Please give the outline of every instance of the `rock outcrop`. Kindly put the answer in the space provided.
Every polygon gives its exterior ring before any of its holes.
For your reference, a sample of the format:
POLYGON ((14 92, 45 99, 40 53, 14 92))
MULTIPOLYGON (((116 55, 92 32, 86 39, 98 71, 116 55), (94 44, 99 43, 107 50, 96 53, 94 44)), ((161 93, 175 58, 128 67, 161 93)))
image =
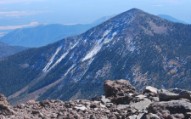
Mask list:
POLYGON ((9 115, 13 115, 14 113, 14 112, 11 108, 11 107, 7 101, 6 97, 4 95, 0 94, 0 115, 6 115, 4 116, 9 115))
POLYGON ((108 80, 107 80, 104 85, 105 92, 105 96, 110 99, 112 100, 112 102, 119 104, 125 104, 130 103, 130 102, 132 99, 136 94, 135 88, 126 80, 121 79, 121 80, 114 81, 108 80))
POLYGON ((191 104, 190 91, 183 90, 179 89, 172 89, 168 90, 162 89, 157 89, 153 87, 149 86, 146 87, 142 94, 138 93, 132 85, 126 80, 117 80, 115 81, 107 80, 104 85, 105 91, 105 96, 97 97, 90 100, 79 100, 69 101, 65 102, 60 100, 45 100, 41 102, 31 100, 24 104, 20 104, 16 106, 10 106, 6 99, 3 95, 0 95, 0 119, 191 119, 191 104))

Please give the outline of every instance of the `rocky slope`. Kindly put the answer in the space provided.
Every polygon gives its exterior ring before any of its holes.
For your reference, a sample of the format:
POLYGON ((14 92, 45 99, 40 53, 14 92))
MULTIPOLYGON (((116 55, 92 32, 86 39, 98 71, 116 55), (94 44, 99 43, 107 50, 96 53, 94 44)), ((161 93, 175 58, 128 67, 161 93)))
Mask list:
POLYGON ((58 100, 47 100, 40 102, 35 101, 31 100, 26 103, 15 106, 10 106, 3 95, 0 95, 0 118, 5 119, 3 118, 10 119, 191 119, 191 92, 186 90, 178 89, 172 89, 170 91, 163 89, 157 89, 153 87, 149 86, 146 87, 142 94, 137 93, 134 87, 126 80, 122 80, 113 81, 109 80, 105 82, 104 86, 105 92, 105 96, 97 97, 90 100, 77 100, 65 102, 58 100))
POLYGON ((138 89, 142 89, 147 85, 151 85, 156 87, 171 88, 176 87, 188 89, 191 89, 191 40, 191 26, 182 24, 173 23, 160 18, 137 9, 133 9, 119 15, 88 31, 78 36, 67 38, 48 46, 35 49, 31 49, 16 55, 0 62, 0 91, 6 95, 10 101, 19 103, 31 99, 36 99, 40 100, 47 99, 60 99, 65 100, 81 98, 89 98, 103 94, 103 82, 107 79, 127 79, 138 89))

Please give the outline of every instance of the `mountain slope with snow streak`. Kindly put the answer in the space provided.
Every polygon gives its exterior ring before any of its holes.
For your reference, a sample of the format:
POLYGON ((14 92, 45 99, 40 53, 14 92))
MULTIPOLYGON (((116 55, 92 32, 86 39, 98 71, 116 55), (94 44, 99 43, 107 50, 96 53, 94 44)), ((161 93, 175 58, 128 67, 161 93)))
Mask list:
POLYGON ((191 57, 191 46, 191 25, 178 24, 170 22, 153 15, 149 14, 137 9, 131 9, 103 23, 78 36, 67 38, 55 43, 41 48, 31 49, 11 57, 4 61, 0 62, 0 74, 1 76, 0 91, 7 95, 12 103, 17 103, 26 101, 29 99, 35 99, 40 100, 47 99, 61 99, 65 100, 81 98, 90 98, 102 94, 102 85, 105 80, 110 79, 126 79, 128 80, 139 89, 141 89, 146 85, 152 85, 158 87, 163 87, 167 88, 176 87, 191 89, 190 85, 191 81, 191 57), (14 86, 8 87, 7 86, 14 84, 14 86))

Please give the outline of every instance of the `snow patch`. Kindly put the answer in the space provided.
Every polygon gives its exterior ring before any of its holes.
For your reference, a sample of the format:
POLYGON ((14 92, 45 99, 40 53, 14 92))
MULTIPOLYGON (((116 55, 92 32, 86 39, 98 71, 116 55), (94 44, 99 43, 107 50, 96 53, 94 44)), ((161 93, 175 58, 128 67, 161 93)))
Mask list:
POLYGON ((55 52, 52 56, 47 64, 43 69, 43 72, 47 72, 52 64, 56 56, 60 51, 62 47, 58 47, 55 52))
POLYGON ((102 37, 104 38, 106 36, 112 31, 110 30, 106 30, 103 35, 102 37))
POLYGON ((76 83, 82 79, 85 74, 86 74, 89 69, 91 64, 93 61, 93 59, 91 59, 89 60, 85 63, 85 67, 84 65, 83 68, 85 70, 82 70, 82 74, 81 72, 77 77, 72 80, 76 83))
POLYGON ((100 38, 91 50, 90 50, 82 60, 82 62, 83 62, 92 58, 100 51, 103 45, 108 43, 112 41, 113 39, 117 34, 117 32, 115 32, 113 33, 111 38, 108 38, 108 34, 112 31, 110 30, 106 30, 103 35, 101 39, 100 38))
POLYGON ((64 75, 65 76, 75 67, 74 63, 66 72, 64 75))
POLYGON ((56 66, 68 55, 69 51, 75 48, 79 42, 76 42, 70 49, 60 56, 60 57, 54 64, 55 58, 62 48, 62 47, 57 48, 57 50, 56 51, 50 59, 48 63, 43 70, 43 72, 48 72, 56 66))
POLYGON ((112 37, 114 37, 119 33, 116 32, 115 31, 112 35, 112 37))
POLYGON ((76 42, 70 49, 70 50, 75 48, 79 42, 76 42))
POLYGON ((113 40, 113 39, 117 34, 117 32, 115 32, 113 33, 111 38, 105 38, 103 43, 106 44, 107 44, 113 40))
POLYGON ((129 49, 129 51, 133 52, 136 48, 133 44, 129 49))
POLYGON ((61 55, 61 57, 48 69, 50 70, 54 68, 56 66, 67 56, 70 51, 71 50, 75 48, 79 42, 76 42, 68 51, 61 55))
POLYGON ((62 56, 49 68, 50 71, 52 69, 64 59, 69 52, 67 51, 66 53, 62 54, 62 56))
POLYGON ((98 43, 96 43, 96 44, 86 55, 82 60, 82 62, 92 58, 101 50, 102 46, 102 44, 98 43))
POLYGON ((136 48, 134 43, 132 39, 133 38, 127 38, 126 41, 127 47, 129 51, 133 52, 136 48))

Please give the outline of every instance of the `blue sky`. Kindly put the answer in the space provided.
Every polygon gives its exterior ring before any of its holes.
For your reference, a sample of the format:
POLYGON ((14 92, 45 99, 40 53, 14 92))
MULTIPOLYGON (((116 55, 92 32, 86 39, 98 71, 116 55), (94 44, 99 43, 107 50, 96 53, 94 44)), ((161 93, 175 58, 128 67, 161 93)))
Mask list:
POLYGON ((165 14, 170 15, 176 18, 184 21, 191 24, 191 0, 0 0, 0 30, 6 28, 10 29, 11 28, 16 28, 30 26, 34 26, 40 24, 58 23, 63 24, 90 23, 104 16, 109 16, 116 15, 120 13, 128 10, 132 8, 138 8, 150 13, 158 15, 159 14, 165 14))

